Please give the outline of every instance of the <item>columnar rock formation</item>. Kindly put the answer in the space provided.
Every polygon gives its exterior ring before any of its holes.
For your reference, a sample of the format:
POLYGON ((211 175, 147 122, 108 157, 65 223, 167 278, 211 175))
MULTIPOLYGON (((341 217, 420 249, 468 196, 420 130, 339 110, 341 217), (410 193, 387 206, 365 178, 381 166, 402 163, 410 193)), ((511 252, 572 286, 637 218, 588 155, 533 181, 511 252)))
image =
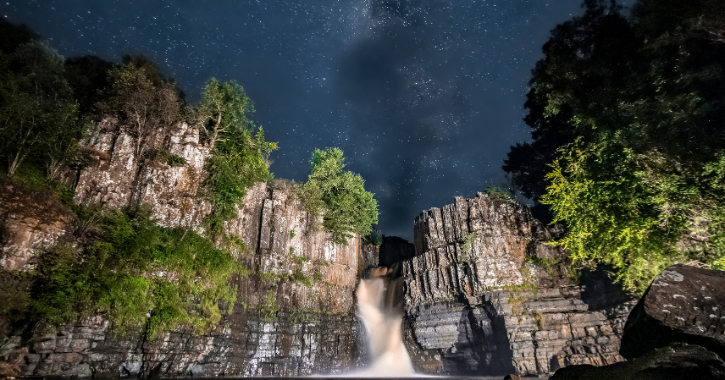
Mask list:
POLYGON ((588 285, 580 286, 570 280, 561 250, 544 244, 558 233, 535 220, 526 208, 503 199, 495 199, 481 193, 474 199, 455 198, 455 204, 422 212, 415 222, 415 257, 403 263, 406 304, 407 344, 413 361, 419 371, 429 373, 492 375, 503 375, 514 372, 520 375, 552 373, 560 367, 572 364, 608 364, 623 360, 618 352, 623 325, 632 303, 625 295, 593 277, 588 285))
MULTIPOLYGON (((211 333, 199 336, 183 329, 168 333, 155 341, 145 341, 141 328, 119 337, 109 333, 107 318, 103 315, 60 328, 58 332, 36 333, 29 341, 16 337, 5 344, 0 355, 17 362, 22 375, 134 376, 156 374, 166 376, 210 376, 223 375, 246 376, 296 376, 343 371, 358 358, 358 326, 355 316, 354 291, 363 254, 358 238, 351 238, 346 245, 333 244, 326 233, 318 232, 319 221, 305 212, 283 187, 274 188, 262 183, 249 190, 236 218, 226 224, 227 232, 240 238, 248 249, 234 253, 249 269, 250 276, 233 280, 239 294, 233 313, 225 317, 211 333), (301 272, 309 279, 319 276, 308 285, 283 278, 294 271, 301 272)), ((115 209, 137 203, 150 204, 158 224, 168 227, 197 228, 210 207, 196 195, 204 175, 204 163, 209 154, 208 149, 200 144, 197 130, 183 123, 169 132, 159 132, 152 144, 154 149, 164 149, 187 160, 184 166, 172 166, 152 158, 135 158, 133 138, 111 121, 106 121, 82 148, 92 164, 76 174, 76 204, 102 204, 115 209)), ((30 269, 38 250, 53 244, 60 238, 72 239, 74 219, 61 206, 42 199, 25 199, 11 186, 2 189, 1 211, 4 225, 3 265, 5 269, 30 269)))

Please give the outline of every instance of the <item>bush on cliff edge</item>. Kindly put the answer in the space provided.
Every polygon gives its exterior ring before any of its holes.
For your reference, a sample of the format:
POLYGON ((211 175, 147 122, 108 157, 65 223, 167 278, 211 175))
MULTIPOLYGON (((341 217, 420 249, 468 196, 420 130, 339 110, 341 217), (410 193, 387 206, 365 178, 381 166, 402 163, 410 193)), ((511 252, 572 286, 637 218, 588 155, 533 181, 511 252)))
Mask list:
POLYGON ((222 314, 231 313, 237 298, 237 290, 229 285, 234 275, 246 276, 246 268, 235 260, 230 253, 218 249, 208 240, 193 232, 156 226, 148 206, 137 206, 120 211, 96 208, 79 209, 80 218, 88 222, 80 233, 93 236, 84 248, 61 243, 39 255, 37 268, 32 274, 33 285, 26 320, 31 326, 41 321, 55 326, 75 321, 101 312, 108 314, 112 330, 119 336, 144 326, 147 339, 155 339, 161 332, 180 327, 187 327, 198 333, 208 332, 218 324, 222 314))
POLYGON ((355 233, 365 236, 372 231, 372 225, 378 223, 378 216, 377 201, 373 198, 374 194, 365 190, 363 178, 358 174, 348 171, 343 171, 344 165, 343 151, 338 148, 329 148, 325 150, 315 150, 311 159, 312 168, 307 182, 299 188, 298 195, 308 211, 315 215, 323 214, 323 228, 332 234, 333 242, 340 244, 347 244, 347 240, 355 233))

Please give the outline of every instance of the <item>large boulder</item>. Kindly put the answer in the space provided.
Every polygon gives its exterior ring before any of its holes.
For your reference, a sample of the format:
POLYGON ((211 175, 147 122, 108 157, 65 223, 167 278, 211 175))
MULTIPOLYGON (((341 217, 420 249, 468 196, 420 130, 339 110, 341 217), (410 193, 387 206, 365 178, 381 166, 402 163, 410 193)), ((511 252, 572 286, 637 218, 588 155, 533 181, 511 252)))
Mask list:
POLYGON ((688 379, 707 380, 725 380, 725 363, 716 354, 698 346, 681 343, 674 343, 665 347, 653 350, 635 359, 606 366, 598 367, 587 365, 577 365, 559 369, 549 380, 684 380, 688 379))
POLYGON ((639 357, 653 349, 663 347, 674 342, 683 342, 701 346, 725 359, 725 282, 725 271, 703 269, 679 264, 668 267, 655 279, 630 314, 624 328, 619 354, 628 359, 639 357))

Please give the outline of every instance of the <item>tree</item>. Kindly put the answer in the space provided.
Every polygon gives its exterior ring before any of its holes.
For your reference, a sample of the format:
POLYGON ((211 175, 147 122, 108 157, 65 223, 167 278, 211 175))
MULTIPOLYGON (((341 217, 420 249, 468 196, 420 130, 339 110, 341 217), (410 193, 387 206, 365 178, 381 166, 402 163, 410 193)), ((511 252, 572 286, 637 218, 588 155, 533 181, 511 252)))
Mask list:
POLYGON ((556 220, 565 222, 569 233, 557 243, 568 249, 572 257, 585 264, 605 263, 613 266, 618 280, 630 290, 641 291, 666 265, 694 260, 709 264, 721 262, 725 249, 725 194, 723 184, 725 169, 725 133, 722 128, 725 112, 722 95, 725 91, 725 45, 719 41, 721 3, 707 0, 684 4, 673 1, 642 0, 635 6, 631 23, 618 14, 616 5, 590 0, 584 15, 558 26, 544 48, 546 56, 533 71, 528 106, 530 120, 539 134, 529 146, 516 147, 509 156, 508 169, 525 182, 528 174, 530 193, 535 194, 542 169, 526 162, 521 153, 542 155, 541 148, 552 160, 545 178, 549 185, 540 202, 550 205, 556 220), (558 146, 542 142, 559 140, 560 135, 569 138, 558 146))
POLYGON ((313 215, 323 213, 323 228, 332 234, 333 241, 340 244, 346 244, 352 234, 367 235, 372 231, 372 225, 378 223, 378 214, 377 201, 373 198, 373 194, 364 189, 364 181, 360 175, 347 171, 343 171, 344 165, 343 151, 338 148, 329 148, 325 150, 315 150, 311 161, 312 169, 307 181, 301 188, 308 209, 313 215))
MULTIPOLYGON (((551 37, 543 46, 544 59, 538 62, 533 70, 525 108, 530 110, 524 120, 531 129, 532 142, 513 145, 502 168, 511 175, 514 185, 527 197, 537 202, 546 191, 545 175, 550 171, 550 166, 558 155, 557 149, 573 142, 576 136, 572 108, 601 107, 600 103, 605 97, 601 90, 625 78, 627 63, 636 47, 632 29, 625 18, 618 13, 619 7, 612 3, 608 5, 598 0, 587 0, 585 14, 557 26, 551 33, 551 37)), ((613 96, 605 96, 611 100, 613 96)))
MULTIPOLYGON (((62 60, 47 48, 32 41, 20 46, 9 56, 0 56, 0 128, 2 151, 1 155, 8 161, 7 174, 13 176, 21 164, 34 152, 39 156, 50 153, 43 149, 54 142, 49 140, 57 136, 77 136, 77 106, 71 95, 71 90, 63 75, 64 70, 62 60)), ((56 150, 51 154, 57 161, 48 167, 50 172, 58 173, 61 157, 67 153, 56 150)), ((72 144, 65 144, 66 148, 73 149, 72 144)))
POLYGON ((87 134, 91 129, 91 125, 78 117, 78 104, 74 102, 67 102, 60 104, 55 111, 49 125, 43 132, 38 145, 42 154, 45 159, 46 175, 47 179, 53 181, 59 179, 62 172, 69 164, 77 164, 81 162, 82 156, 79 147, 79 143, 87 134))
POLYGON ((126 57, 123 66, 110 70, 110 78, 111 86, 106 98, 100 105, 100 116, 114 115, 127 125, 127 132, 135 138, 136 145, 134 151, 136 157, 140 160, 147 148, 151 136, 161 128, 173 126, 179 119, 182 109, 182 101, 179 93, 174 84, 164 78, 150 61, 139 57, 126 57))
POLYGON ((95 56, 87 55, 87 56, 67 58, 65 62, 65 77, 71 87, 73 92, 73 96, 78 102, 80 115, 85 115, 93 111, 96 105, 102 98, 102 91, 111 85, 109 81, 109 72, 116 67, 114 64, 95 56))
POLYGON ((213 78, 206 84, 202 99, 194 111, 195 118, 204 138, 208 141, 212 156, 206 161, 205 168, 208 174, 203 183, 206 197, 212 205, 212 211, 205 221, 214 237, 223 236, 223 222, 237 216, 238 207, 249 188, 258 182, 264 182, 274 178, 268 167, 268 155, 277 148, 277 144, 265 141, 262 127, 255 133, 253 123, 248 119, 247 114, 254 111, 251 102, 240 86, 233 81, 222 83, 213 78))
POLYGON ((251 127, 251 123, 245 115, 254 111, 251 101, 244 92, 243 88, 234 81, 220 82, 213 77, 205 84, 203 96, 196 110, 196 119, 203 136, 209 143, 209 147, 213 150, 217 142, 234 129, 251 127))

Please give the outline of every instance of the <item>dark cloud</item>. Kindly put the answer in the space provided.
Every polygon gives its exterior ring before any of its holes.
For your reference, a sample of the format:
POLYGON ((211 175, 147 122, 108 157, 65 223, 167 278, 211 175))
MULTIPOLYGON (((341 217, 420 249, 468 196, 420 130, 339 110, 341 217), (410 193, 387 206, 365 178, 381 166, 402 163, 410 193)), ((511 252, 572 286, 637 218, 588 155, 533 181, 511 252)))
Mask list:
POLYGON ((309 160, 313 149, 339 145, 345 152, 349 169, 362 174, 381 205, 380 229, 387 234, 411 238, 413 220, 421 210, 450 203, 454 195, 470 196, 503 179, 500 167, 510 144, 527 139, 529 132, 521 120, 528 78, 551 28, 581 11, 580 0, 476 0, 454 1, 432 0, 234 0, 213 2, 108 0, 3 1, 0 10, 9 22, 29 24, 65 56, 91 54, 118 61, 123 54, 145 54, 157 62, 166 74, 175 77, 192 102, 198 100, 203 83, 213 76, 223 80, 234 79, 243 85, 256 104, 255 120, 280 147, 271 169, 280 177, 304 181, 309 170, 309 160))

